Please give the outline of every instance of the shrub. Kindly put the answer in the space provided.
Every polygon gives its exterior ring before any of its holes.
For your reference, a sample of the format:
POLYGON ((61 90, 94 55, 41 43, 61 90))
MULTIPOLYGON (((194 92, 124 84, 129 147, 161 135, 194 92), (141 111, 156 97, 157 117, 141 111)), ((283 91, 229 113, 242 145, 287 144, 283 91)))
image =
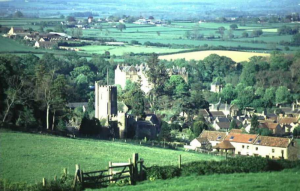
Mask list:
POLYGON ((162 179, 166 179, 173 178, 179 176, 180 176, 180 169, 178 167, 170 166, 166 166, 162 167, 158 166, 153 166, 146 170, 146 176, 148 180, 162 179))
POLYGON ((287 167, 291 168, 296 166, 300 166, 299 163, 292 163, 289 161, 280 162, 282 161, 276 161, 260 157, 238 157, 234 158, 231 158, 227 160, 221 161, 207 161, 195 162, 189 163, 183 166, 181 173, 184 176, 194 174, 203 175, 212 174, 216 174, 241 173, 257 172, 272 171, 276 171, 281 170, 287 167))

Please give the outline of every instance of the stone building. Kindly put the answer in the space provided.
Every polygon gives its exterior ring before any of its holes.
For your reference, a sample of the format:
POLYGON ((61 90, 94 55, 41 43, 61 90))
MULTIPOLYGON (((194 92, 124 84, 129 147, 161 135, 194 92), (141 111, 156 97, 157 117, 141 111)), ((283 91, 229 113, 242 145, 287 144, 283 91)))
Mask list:
POLYGON ((99 119, 107 119, 109 115, 110 116, 113 116, 118 114, 117 101, 117 87, 115 86, 104 86, 99 84, 99 82, 95 82, 95 117, 99 119))
POLYGON ((101 85, 100 86, 99 82, 95 82, 95 118, 101 120, 106 119, 106 124, 109 128, 115 138, 125 138, 131 134, 135 134, 137 138, 142 138, 146 137, 152 139, 156 137, 158 130, 159 132, 160 123, 155 114, 150 114, 146 115, 146 119, 142 121, 138 121, 134 116, 128 114, 128 107, 124 106, 123 111, 118 111, 117 92, 117 86, 101 85))
MULTIPOLYGON (((121 86, 123 90, 124 89, 126 85, 126 81, 129 80, 133 82, 137 82, 140 81, 141 85, 141 89, 147 94, 153 87, 153 86, 148 80, 146 73, 149 69, 147 65, 145 64, 140 64, 142 65, 130 66, 118 65, 116 69, 115 70, 115 84, 121 86)), ((168 72, 169 76, 174 75, 180 75, 187 83, 188 81, 188 73, 185 68, 173 67, 174 68, 167 69, 167 74, 168 72)))

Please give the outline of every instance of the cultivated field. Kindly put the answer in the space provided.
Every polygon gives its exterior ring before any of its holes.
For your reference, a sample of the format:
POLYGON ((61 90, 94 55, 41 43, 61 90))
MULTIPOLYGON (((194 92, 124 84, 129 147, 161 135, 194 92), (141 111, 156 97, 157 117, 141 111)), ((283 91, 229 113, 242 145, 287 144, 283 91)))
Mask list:
POLYGON ((233 190, 254 191, 252 190, 265 191, 269 190, 276 191, 287 190, 291 191, 295 191, 300 190, 299 177, 300 169, 295 169, 291 170, 286 170, 279 172, 250 173, 223 174, 219 175, 195 176, 184 177, 176 178, 168 180, 156 180, 153 182, 147 181, 134 186, 118 187, 112 187, 103 190, 124 190, 128 191, 135 190, 145 190, 149 191, 164 190, 183 190, 187 191, 192 190, 199 190, 222 191, 233 190))
POLYGON ((220 56, 225 56, 230 58, 234 61, 236 62, 249 61, 249 57, 250 58, 254 56, 269 56, 269 54, 265 53, 257 53, 247 52, 229 51, 199 51, 195 52, 183 53, 167 55, 163 56, 159 56, 159 59, 163 59, 170 60, 180 59, 184 58, 186 60, 202 60, 212 54, 217 54, 220 56))
POLYGON ((1 147, 0 152, 0 178, 4 178, 12 181, 33 183, 37 181, 41 181, 43 177, 52 179, 56 175, 60 176, 63 168, 67 168, 70 174, 73 174, 75 170, 75 164, 80 164, 84 171, 100 170, 108 167, 108 162, 126 162, 131 158, 133 153, 139 153, 139 156, 145 160, 145 166, 158 165, 177 165, 178 157, 181 153, 183 163, 201 160, 221 160, 221 157, 178 151, 133 145, 126 143, 120 143, 108 141, 104 141, 84 139, 74 139, 41 135, 0 131, 0 143, 1 147))

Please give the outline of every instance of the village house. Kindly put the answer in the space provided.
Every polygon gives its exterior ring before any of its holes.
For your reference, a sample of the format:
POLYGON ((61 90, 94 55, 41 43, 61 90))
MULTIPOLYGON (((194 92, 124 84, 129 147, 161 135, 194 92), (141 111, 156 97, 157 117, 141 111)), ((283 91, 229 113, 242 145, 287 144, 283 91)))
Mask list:
POLYGON ((295 127, 299 125, 300 125, 299 118, 297 117, 281 117, 278 119, 278 123, 283 127, 285 132, 289 133, 290 132, 292 133, 295 127))
POLYGON ((226 121, 222 122, 216 122, 216 120, 213 124, 213 128, 218 131, 223 131, 227 132, 229 130, 230 126, 230 122, 226 121))
POLYGON ((88 23, 92 23, 93 21, 93 17, 91 16, 89 17, 88 18, 88 23))
POLYGON ((253 150, 252 152, 254 156, 261 156, 266 158, 279 159, 297 160, 298 158, 298 149, 297 144, 293 139, 285 138, 274 137, 264 136, 259 136, 255 141, 253 145, 253 150))
MULTIPOLYGON (((214 149, 221 150, 232 150, 235 155, 254 156, 260 156, 268 158, 276 159, 280 159, 297 160, 299 152, 297 142, 293 139, 278 137, 262 136, 254 134, 245 134, 241 133, 241 130, 232 130, 229 134, 224 132, 212 131, 208 131, 204 130, 199 136, 199 138, 206 138, 212 145, 214 149), (230 147, 233 145, 234 149, 230 147)), ((194 139, 187 148, 201 147, 201 142, 194 139)))
POLYGON ((185 150, 195 150, 195 151, 203 149, 208 149, 206 148, 211 147, 211 143, 208 141, 207 137, 198 137, 194 139, 190 142, 190 145, 184 145, 185 150))
POLYGON ((248 134, 236 133, 230 132, 225 138, 224 140, 226 140, 230 142, 235 148, 235 154, 240 155, 248 155, 246 156, 252 155, 252 150, 253 144, 256 139, 259 136, 255 134, 248 134))
POLYGON ((203 130, 201 134, 198 136, 201 138, 207 138, 207 140, 212 144, 210 145, 215 146, 224 140, 227 134, 226 132, 213 131, 203 130))
POLYGON ((221 83, 217 81, 218 82, 214 82, 211 84, 211 88, 210 91, 213 92, 217 93, 221 93, 223 87, 221 83))

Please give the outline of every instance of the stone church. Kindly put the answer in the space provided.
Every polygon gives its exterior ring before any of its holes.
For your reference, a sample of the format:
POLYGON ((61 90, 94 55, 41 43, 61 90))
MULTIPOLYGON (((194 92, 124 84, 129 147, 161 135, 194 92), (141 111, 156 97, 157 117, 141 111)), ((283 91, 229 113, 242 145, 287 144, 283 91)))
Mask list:
POLYGON ((95 118, 101 120, 106 119, 106 126, 108 126, 113 133, 115 138, 127 138, 131 134, 135 134, 135 137, 141 139, 145 137, 149 139, 155 139, 159 130, 160 126, 160 122, 156 116, 152 114, 146 115, 146 119, 142 121, 143 120, 138 120, 133 116, 128 113, 128 107, 123 104, 124 108, 118 110, 117 93, 117 87, 109 85, 102 85, 101 86, 99 82, 95 82, 95 118))

